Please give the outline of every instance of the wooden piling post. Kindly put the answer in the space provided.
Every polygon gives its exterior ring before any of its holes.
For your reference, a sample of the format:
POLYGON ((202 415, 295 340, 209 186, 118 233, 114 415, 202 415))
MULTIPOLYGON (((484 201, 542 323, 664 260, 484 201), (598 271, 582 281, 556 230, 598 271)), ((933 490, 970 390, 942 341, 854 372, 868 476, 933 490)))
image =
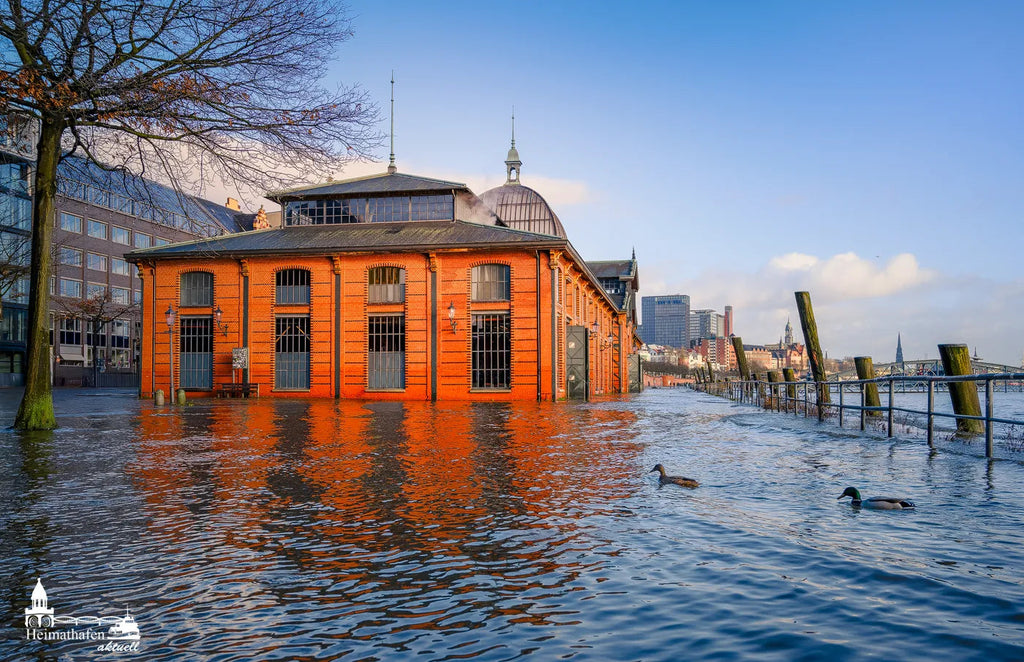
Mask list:
MULTIPOLYGON (((953 408, 954 414, 981 417, 981 408, 976 385, 972 382, 950 382, 948 386, 953 408)), ((967 344, 940 344, 938 347, 946 376, 971 375, 971 370, 969 350, 967 344)), ((981 420, 961 418, 957 417, 957 436, 970 436, 981 434, 984 430, 984 426, 981 420)))
POLYGON ((830 400, 830 392, 828 387, 823 354, 819 341, 816 323, 813 313, 809 292, 795 292, 798 311, 813 378, 816 383, 819 408, 821 404, 828 404, 830 400))
POLYGON ((769 409, 774 409, 779 410, 778 404, 781 387, 777 384, 782 381, 781 373, 777 371, 767 371, 767 377, 769 384, 769 409))
POLYGON ((791 406, 795 408, 795 404, 797 397, 797 390, 795 369, 788 367, 783 369, 783 373, 784 381, 788 383, 786 387, 787 397, 789 404, 787 407, 791 406))
MULTIPOLYGON (((862 356, 854 358, 858 379, 863 380, 874 379, 876 376, 874 370, 872 357, 862 356)), ((880 397, 877 383, 864 384, 865 406, 872 407, 880 407, 880 397)), ((877 417, 881 416, 881 411, 871 411, 866 413, 873 417, 877 417)))
POLYGON ((738 336, 733 336, 731 340, 736 358, 738 370, 739 370, 742 380, 746 381, 750 381, 750 374, 749 367, 743 346, 742 338, 738 336))

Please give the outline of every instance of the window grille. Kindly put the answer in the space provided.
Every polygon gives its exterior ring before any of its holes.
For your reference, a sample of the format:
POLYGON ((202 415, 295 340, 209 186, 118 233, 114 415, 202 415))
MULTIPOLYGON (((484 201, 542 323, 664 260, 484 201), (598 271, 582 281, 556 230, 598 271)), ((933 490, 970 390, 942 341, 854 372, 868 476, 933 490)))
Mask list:
POLYGON ((377 267, 369 270, 368 302, 372 304, 389 303, 404 303, 405 285, 405 269, 397 267, 377 267))
POLYGON ((310 384, 310 351, 309 320, 308 316, 276 317, 275 356, 275 387, 279 389, 308 389, 310 384))
POLYGON ((370 315, 368 321, 368 389, 401 389, 405 387, 404 375, 405 341, 404 315, 370 315))
POLYGON ((180 306, 212 306, 213 292, 213 274, 206 272, 189 272, 181 275, 180 286, 180 306))
POLYGON ((511 366, 510 315, 506 313, 472 314, 472 370, 472 388, 510 388, 511 366))
POLYGON ((494 264, 487 264, 474 267, 472 271, 472 301, 510 301, 510 269, 508 265, 494 264))
POLYGON ((180 321, 180 335, 179 339, 180 351, 179 359, 180 363, 180 387, 187 389, 212 389, 212 347, 213 343, 212 328, 212 317, 182 317, 180 321))
POLYGON ((277 272, 276 277, 276 303, 281 304, 310 304, 310 272, 302 269, 288 269, 277 272))

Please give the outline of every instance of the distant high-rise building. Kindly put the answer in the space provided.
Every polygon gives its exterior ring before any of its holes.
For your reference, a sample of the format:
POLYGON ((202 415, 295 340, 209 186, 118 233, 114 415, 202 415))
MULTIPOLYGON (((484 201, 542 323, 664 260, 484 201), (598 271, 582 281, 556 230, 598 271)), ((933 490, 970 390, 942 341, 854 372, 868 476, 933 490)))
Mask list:
POLYGON ((725 332, 725 316, 712 309, 703 309, 690 312, 688 324, 689 342, 692 345, 694 341, 706 338, 714 338, 728 336, 725 332))
POLYGON ((725 323, 724 334, 726 337, 730 337, 734 335, 733 324, 733 307, 730 305, 726 305, 724 311, 725 309, 725 323))
POLYGON ((641 339, 645 344, 655 344, 676 347, 685 347, 689 345, 688 326, 690 296, 678 294, 676 295, 646 296, 641 298, 642 308, 642 325, 640 329, 641 339))

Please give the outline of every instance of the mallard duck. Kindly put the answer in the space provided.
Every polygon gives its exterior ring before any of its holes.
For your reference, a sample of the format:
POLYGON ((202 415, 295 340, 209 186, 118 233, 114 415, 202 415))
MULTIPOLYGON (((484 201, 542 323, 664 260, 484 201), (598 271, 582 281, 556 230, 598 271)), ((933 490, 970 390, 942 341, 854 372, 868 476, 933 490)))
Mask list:
POLYGON ((914 503, 904 499, 889 497, 871 497, 866 499, 862 499, 858 489, 853 487, 847 487, 837 500, 848 496, 852 498, 851 505, 856 508, 877 509, 891 509, 895 510, 904 509, 912 509, 916 507, 914 503))
POLYGON ((666 475, 664 467, 659 463, 648 473, 659 472, 659 483, 663 485, 666 484, 673 484, 689 488, 695 488, 699 486, 699 484, 696 480, 684 477, 666 475))

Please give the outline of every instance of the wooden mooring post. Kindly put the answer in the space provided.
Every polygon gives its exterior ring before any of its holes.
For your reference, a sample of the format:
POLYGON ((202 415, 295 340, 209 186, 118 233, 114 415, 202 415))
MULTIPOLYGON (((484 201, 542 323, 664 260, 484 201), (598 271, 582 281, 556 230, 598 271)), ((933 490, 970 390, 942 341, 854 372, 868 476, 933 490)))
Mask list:
POLYGON ((818 337, 816 322, 813 313, 809 292, 795 292, 797 306, 813 378, 817 386, 817 402, 819 410, 819 419, 823 418, 821 405, 830 403, 830 392, 825 369, 823 353, 818 337))
MULTIPOLYGON (((862 356, 854 358, 858 379, 863 380, 870 380, 876 377, 874 370, 872 357, 862 356)), ((863 406, 874 407, 880 407, 880 397, 877 384, 875 383, 864 384, 864 401, 863 406)), ((866 414, 873 417, 882 416, 880 411, 871 411, 866 414)))
MULTIPOLYGON (((954 414, 966 416, 978 416, 982 415, 976 384, 972 382, 950 382, 948 385, 954 414)), ((938 348, 946 376, 956 376, 972 374, 971 370, 969 350, 967 344, 939 344, 938 348)), ((957 436, 974 436, 984 432, 984 426, 981 420, 957 417, 957 436)))
POLYGON ((781 380, 781 374, 777 371, 767 371, 767 379, 769 383, 769 395, 766 408, 770 410, 772 409, 779 410, 779 388, 778 384, 781 380))
POLYGON ((795 404, 797 396, 797 390, 795 368, 787 367, 782 370, 784 381, 788 383, 786 384, 787 412, 791 407, 795 409, 795 404))
POLYGON ((750 381, 750 374, 749 367, 743 346, 742 338, 738 336, 733 336, 731 340, 736 358, 737 362, 737 365, 742 381, 750 381))

